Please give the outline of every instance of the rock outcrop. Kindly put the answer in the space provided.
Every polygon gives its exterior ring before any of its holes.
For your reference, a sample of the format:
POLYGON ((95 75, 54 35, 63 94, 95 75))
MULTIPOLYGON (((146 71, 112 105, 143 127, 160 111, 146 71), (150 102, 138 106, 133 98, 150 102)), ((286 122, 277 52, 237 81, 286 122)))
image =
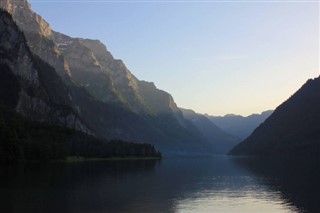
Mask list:
POLYGON ((59 75, 63 77, 70 75, 68 66, 61 54, 57 46, 51 39, 53 32, 49 24, 40 16, 32 11, 31 5, 25 0, 13 1, 15 0, 0 0, 0 8, 1 8, 9 12, 12 16, 14 20, 19 27, 24 33, 28 44, 30 48, 33 53, 39 56, 45 61, 55 68, 59 75))
POLYGON ((51 67, 36 56, 33 55, 26 43, 24 35, 18 28, 8 13, 1 10, 0 16, 0 53, 1 79, 1 104, 16 109, 16 111, 32 120, 68 127, 88 133, 92 133, 90 129, 83 123, 77 114, 68 105, 68 92, 62 81, 51 67), (11 90, 7 92, 6 84, 11 84, 11 90), (53 87, 58 86, 60 91, 53 87))

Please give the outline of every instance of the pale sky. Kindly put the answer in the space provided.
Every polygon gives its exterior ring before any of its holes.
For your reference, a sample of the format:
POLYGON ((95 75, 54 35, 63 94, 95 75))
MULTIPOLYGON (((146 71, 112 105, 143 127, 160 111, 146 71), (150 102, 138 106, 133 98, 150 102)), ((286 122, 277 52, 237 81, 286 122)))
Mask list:
POLYGON ((76 37, 98 39, 104 42, 115 58, 123 60, 132 73, 140 79, 154 82, 158 88, 169 92, 174 98, 178 106, 213 115, 222 115, 230 113, 245 115, 273 109, 287 99, 309 79, 319 76, 319 1, 170 1, 88 1, 54 0, 30 1, 33 9, 48 21, 54 30, 76 37))

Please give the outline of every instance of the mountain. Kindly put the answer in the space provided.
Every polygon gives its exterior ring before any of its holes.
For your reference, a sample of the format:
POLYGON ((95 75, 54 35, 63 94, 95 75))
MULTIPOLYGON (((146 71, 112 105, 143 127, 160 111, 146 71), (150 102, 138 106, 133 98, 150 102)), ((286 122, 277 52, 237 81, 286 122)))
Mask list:
POLYGON ((98 40, 85 39, 79 38, 73 38, 58 32, 53 31, 48 23, 40 16, 32 11, 31 5, 25 0, 18 1, 8 0, 0 1, 0 7, 11 13, 15 21, 19 27, 24 33, 31 50, 31 51, 56 69, 57 72, 67 83, 69 79, 78 85, 85 88, 91 95, 102 102, 111 103, 120 103, 127 108, 136 113, 152 114, 173 113, 182 122, 181 114, 172 97, 167 93, 156 88, 154 84, 139 80, 128 70, 123 62, 114 58, 103 43, 98 40))
POLYGON ((319 156, 320 152, 320 77, 307 81, 299 90, 286 101, 278 107, 268 119, 257 128, 254 131, 249 137, 231 150, 230 155, 255 155, 259 156, 264 155, 306 155, 310 156, 312 155, 319 156))
MULTIPOLYGON (((25 0, 16 1, 12 0, 1 0, 0 6, 11 14, 15 22, 25 35, 26 41, 34 57, 39 59, 39 63, 47 67, 50 73, 56 72, 61 79, 55 86, 49 74, 43 73, 43 78, 48 78, 42 83, 47 89, 47 94, 56 98, 58 103, 62 103, 75 114, 84 127, 81 131, 87 132, 106 139, 111 139, 115 138, 143 143, 152 143, 163 152, 170 153, 198 153, 207 151, 206 142, 200 130, 195 127, 193 123, 185 119, 170 94, 159 89, 152 83, 139 80, 129 71, 121 60, 114 59, 104 44, 97 40, 74 38, 52 30, 49 24, 40 16, 32 11, 31 5, 25 0)), ((30 119, 34 115, 25 113, 30 119)))
POLYGON ((268 110, 270 111, 265 111, 260 114, 253 114, 249 116, 245 117, 240 115, 228 114, 224 116, 212 116, 206 115, 209 119, 224 131, 239 138, 244 139, 250 135, 256 127, 257 127, 263 122, 272 114, 273 110, 268 110))
POLYGON ((211 153, 220 154, 225 154, 231 150, 234 146, 240 142, 240 139, 237 138, 225 132, 212 122, 205 116, 201 114, 199 114, 193 111, 194 110, 180 108, 185 118, 191 121, 200 131, 204 137, 208 146, 211 150, 210 151, 211 153))
POLYGON ((2 11, 0 22, 0 66, 1 70, 0 87, 0 104, 16 110, 18 112, 26 117, 36 121, 68 127, 87 133, 92 133, 90 129, 82 121, 78 114, 70 107, 69 93, 66 87, 60 78, 56 74, 55 70, 36 56, 32 54, 26 43, 24 36, 12 20, 11 17, 2 11))
POLYGON ((27 160, 41 160, 64 159, 68 156, 87 157, 113 157, 138 156, 159 157, 160 155, 151 144, 136 144, 125 142, 120 140, 112 141, 108 141, 94 137, 95 134, 80 117, 78 114, 71 106, 76 104, 72 102, 70 90, 66 87, 62 80, 52 67, 31 52, 26 42, 24 35, 12 19, 10 14, 0 8, 0 68, 1 72, 0 85, 0 163, 27 160))

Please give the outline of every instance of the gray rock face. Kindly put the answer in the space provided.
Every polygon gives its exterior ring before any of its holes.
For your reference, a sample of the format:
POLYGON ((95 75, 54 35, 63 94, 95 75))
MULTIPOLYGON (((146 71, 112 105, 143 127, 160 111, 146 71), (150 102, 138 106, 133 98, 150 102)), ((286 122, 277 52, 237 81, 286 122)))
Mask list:
POLYGON ((84 44, 82 39, 75 39, 65 36, 61 36, 54 42, 60 42, 56 44, 58 44, 61 51, 69 67, 70 71, 70 75, 73 81, 78 84, 85 88, 91 95, 104 102, 121 103, 121 100, 114 85, 114 83, 105 68, 105 61, 100 60, 91 49, 90 49, 84 44))
POLYGON ((53 35, 53 31, 47 22, 40 16, 32 11, 31 5, 25 0, 13 1, 15 0, 0 0, 0 8, 1 8, 9 12, 12 16, 14 20, 19 27, 24 33, 27 40, 28 45, 33 53, 40 56, 45 61, 55 68, 59 75, 63 77, 70 75, 68 66, 64 60, 57 46, 50 39, 53 35))
POLYGON ((115 60, 104 44, 97 40, 75 38, 53 31, 45 20, 40 16, 32 11, 30 4, 26 0, 20 1, 6 0, 1 2, 0 7, 10 12, 18 25, 26 35, 27 41, 33 53, 40 56, 41 58, 55 68, 59 75, 65 79, 69 77, 76 83, 86 88, 88 92, 99 100, 108 103, 113 103, 123 105, 135 113, 155 115, 161 113, 173 113, 180 121, 183 125, 182 115, 171 96, 167 93, 160 90, 153 86, 152 90, 144 91, 146 83, 138 80, 126 67, 124 63, 120 60, 115 60), (153 96, 151 100, 149 96, 153 96))
POLYGON ((86 127, 80 120, 78 116, 69 108, 65 107, 62 102, 54 102, 54 98, 51 98, 48 92, 48 88, 43 86, 43 78, 41 78, 40 73, 39 66, 26 43, 26 41, 23 35, 8 14, 1 11, 0 28, 0 65, 7 67, 9 67, 9 69, 16 78, 20 85, 20 91, 16 94, 12 94, 18 96, 18 100, 15 107, 16 111, 32 120, 70 127, 87 133, 91 133, 91 130, 86 127))
POLYGON ((56 43, 59 43, 59 48, 69 65, 72 79, 79 84, 85 87, 89 93, 101 101, 122 104, 126 105, 129 109, 137 113, 154 114, 179 112, 172 98, 168 93, 158 90, 153 83, 148 83, 143 81, 139 81, 126 67, 124 63, 120 60, 115 60, 111 54, 107 50, 104 44, 97 40, 81 39, 75 39, 59 34, 59 36, 54 36, 56 43))
POLYGON ((48 23, 40 16, 32 12, 31 7, 31 5, 25 0, 21 0, 17 1, 13 0, 2 0, 0 3, 0 7, 9 12, 13 17, 13 18, 20 28, 25 32, 29 33, 38 32, 42 35, 46 37, 50 36, 52 33, 51 29, 48 23))
MULTIPOLYGON (((32 11, 27 1, 6 0, 1 2, 0 7, 10 12, 19 27, 25 34, 26 39, 32 53, 36 55, 53 67, 55 71, 38 72, 40 82, 45 82, 47 95, 30 96, 28 92, 22 93, 24 97, 20 99, 18 110, 23 114, 32 114, 32 110, 36 108, 44 114, 45 120, 56 119, 55 122, 65 123, 68 125, 81 130, 81 121, 85 122, 97 135, 108 139, 117 137, 121 139, 152 143, 161 146, 161 151, 179 152, 183 153, 203 151, 203 138, 200 133, 192 123, 184 119, 182 112, 178 108, 171 95, 164 91, 157 89, 153 83, 141 81, 134 76, 121 60, 115 60, 104 44, 97 40, 74 38, 51 30, 49 24, 32 11), (78 114, 82 121, 77 120, 77 116, 68 115, 66 111, 62 106, 78 114), (55 76, 51 73, 56 71, 63 80, 63 86, 55 76), (48 103, 48 99, 55 103, 55 112, 50 109, 53 105, 48 103)), ((44 68, 40 70, 47 70, 48 66, 41 63, 44 68)))
POLYGON ((0 20, 0 25, 2 26, 0 29, 0 50, 2 54, 8 53, 11 57, 15 59, 15 63, 11 62, 9 57, 1 57, 1 63, 6 63, 10 67, 14 74, 18 76, 30 84, 37 86, 39 85, 39 79, 37 71, 34 69, 32 60, 30 56, 30 52, 28 52, 27 46, 23 45, 24 39, 21 35, 16 26, 12 24, 12 20, 9 19, 4 17, 4 18, 0 20))

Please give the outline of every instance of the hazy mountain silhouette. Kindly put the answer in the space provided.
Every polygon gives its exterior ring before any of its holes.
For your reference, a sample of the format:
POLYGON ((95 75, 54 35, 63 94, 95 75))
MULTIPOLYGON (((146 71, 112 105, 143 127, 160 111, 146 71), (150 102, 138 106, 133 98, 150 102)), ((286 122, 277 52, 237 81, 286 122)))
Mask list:
POLYGON ((230 155, 309 155, 319 156, 320 152, 320 77, 308 81, 293 95, 286 101, 278 107, 268 119, 257 128, 254 131, 250 136, 230 151, 230 155))
POLYGON ((224 116, 216 116, 206 115, 210 120, 223 130, 228 133, 235 136, 241 138, 239 139, 244 139, 250 135, 256 127, 257 127, 263 122, 272 114, 273 110, 268 110, 270 111, 265 111, 260 114, 253 114, 249 116, 245 116, 230 114, 228 114, 224 116))
POLYGON ((205 116, 201 114, 199 114, 193 111, 194 110, 180 108, 180 109, 183 113, 184 117, 192 122, 200 131, 206 140, 206 142, 210 148, 210 152, 212 153, 219 154, 223 153, 226 154, 233 147, 238 143, 240 142, 240 139, 233 136, 225 132, 212 122, 205 116))

